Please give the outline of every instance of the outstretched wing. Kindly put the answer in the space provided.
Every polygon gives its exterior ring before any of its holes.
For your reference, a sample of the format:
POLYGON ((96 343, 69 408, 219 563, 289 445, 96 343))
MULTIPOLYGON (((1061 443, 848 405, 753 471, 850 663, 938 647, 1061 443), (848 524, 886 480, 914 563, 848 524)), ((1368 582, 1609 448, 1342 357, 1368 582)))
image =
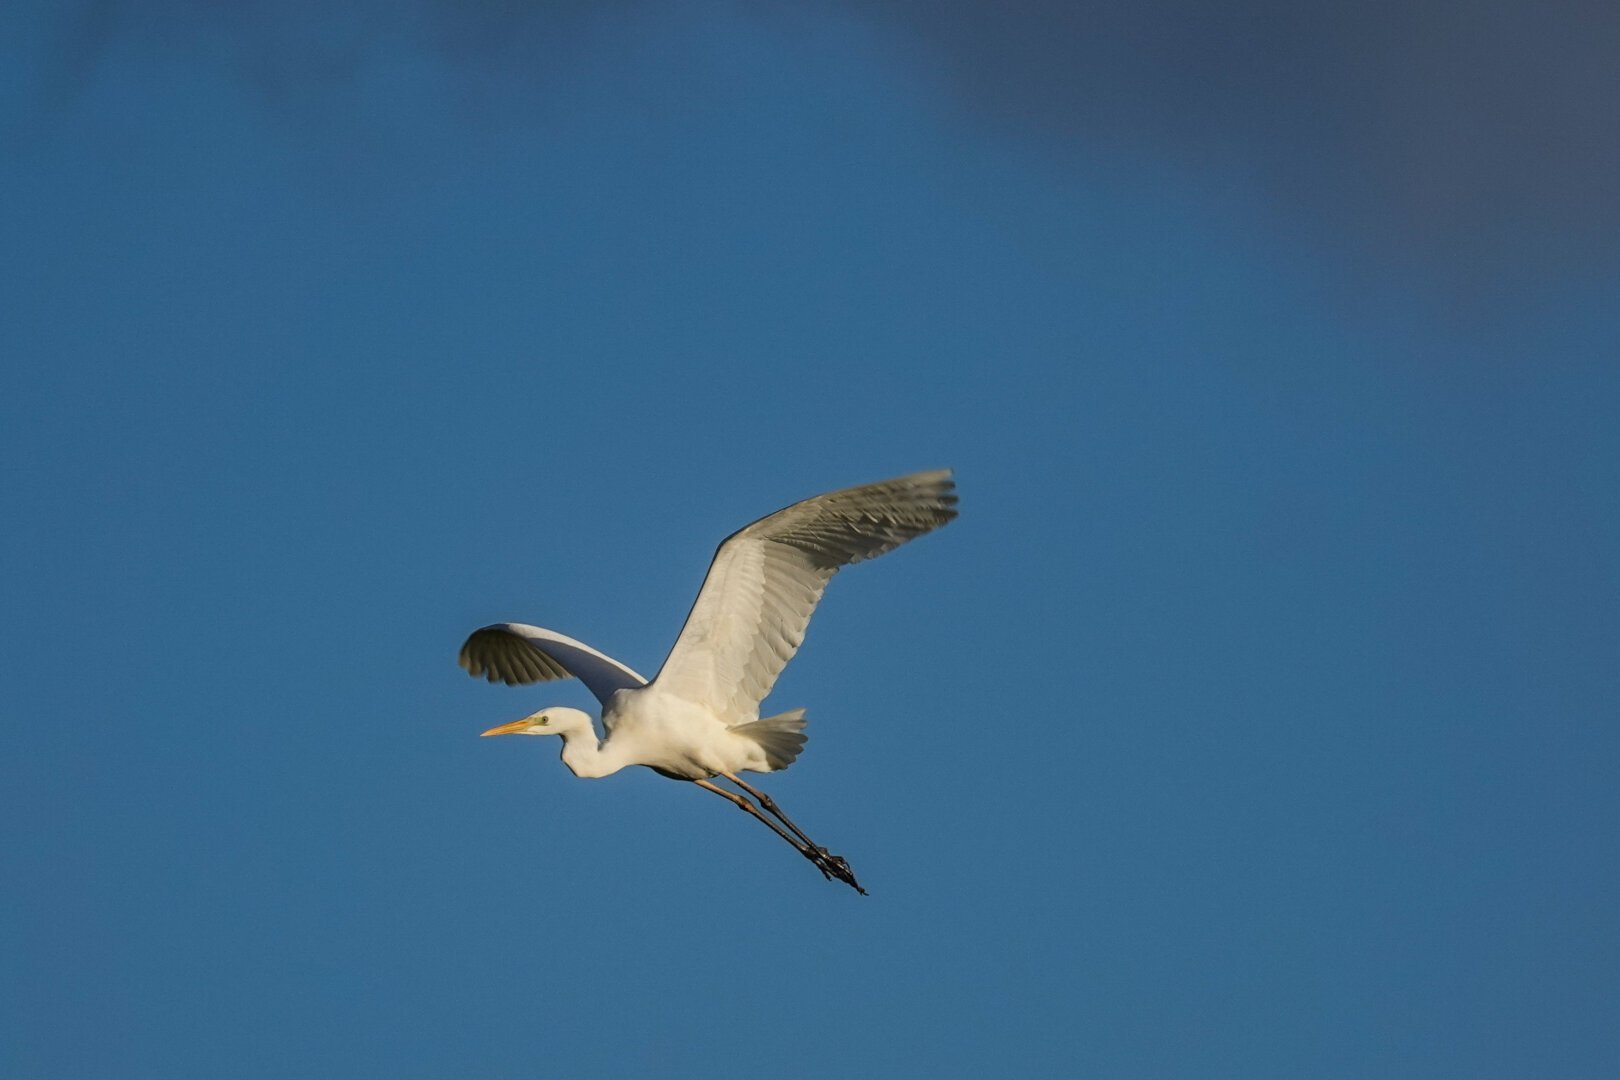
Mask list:
POLYGON ((715 710, 729 725, 751 721, 782 670, 800 646, 808 621, 829 580, 841 567, 882 554, 957 517, 954 483, 949 470, 936 470, 829 493, 799 502, 748 525, 721 543, 685 625, 655 682, 659 688, 715 710))
POLYGON ((468 638, 460 651, 459 663, 471 676, 516 685, 577 677, 604 706, 615 691, 642 687, 648 681, 620 662, 578 641, 553 631, 525 624, 501 623, 479 629, 468 638))

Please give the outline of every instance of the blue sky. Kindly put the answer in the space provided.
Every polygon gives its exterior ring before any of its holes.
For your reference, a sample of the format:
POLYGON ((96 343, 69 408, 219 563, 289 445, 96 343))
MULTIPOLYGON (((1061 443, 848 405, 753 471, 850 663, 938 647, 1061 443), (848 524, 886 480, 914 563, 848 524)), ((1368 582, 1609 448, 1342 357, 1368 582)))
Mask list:
POLYGON ((1620 695, 1620 309, 1610 56, 1620 20, 1596 7, 1383 10, 1249 4, 1214 18, 1189 5, 1016 5, 995 19, 975 5, 396 5, 19 5, 3 17, 0 393, 0 686, 0 1073, 32 1077, 826 1076, 1612 1076, 1617 1068, 1620 695), (958 470, 963 516, 943 532, 837 579, 770 705, 809 708, 811 744, 797 766, 762 783, 814 837, 849 858, 872 897, 834 885, 719 800, 647 773, 576 782, 542 740, 477 740, 477 732, 548 704, 590 705, 578 684, 519 691, 468 680, 453 659, 468 630, 507 618, 554 627, 654 671, 721 536, 810 493, 943 464, 958 470))

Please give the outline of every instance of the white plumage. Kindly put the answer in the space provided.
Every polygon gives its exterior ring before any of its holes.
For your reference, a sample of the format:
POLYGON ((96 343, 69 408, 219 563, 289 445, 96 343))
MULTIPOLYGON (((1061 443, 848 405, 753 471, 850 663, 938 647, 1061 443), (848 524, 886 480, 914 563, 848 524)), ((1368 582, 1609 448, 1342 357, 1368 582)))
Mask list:
POLYGON ((601 703, 605 737, 599 740, 586 713, 561 707, 546 709, 484 734, 559 734, 564 738, 563 760, 577 776, 602 777, 630 765, 645 765, 674 778, 690 780, 725 797, 770 825, 826 873, 859 888, 845 861, 815 846, 768 798, 735 775, 741 771, 767 772, 790 765, 804 744, 802 709, 760 720, 758 708, 801 643, 810 618, 828 582, 841 567, 883 554, 955 518, 957 501, 950 470, 935 470, 829 493, 799 502, 746 526, 721 543, 684 626, 659 673, 650 683, 627 665, 560 633, 525 624, 500 623, 475 631, 461 648, 460 663, 472 676, 517 685, 577 676, 601 703), (793 831, 790 836, 738 794, 709 783, 716 776, 736 782, 793 831))

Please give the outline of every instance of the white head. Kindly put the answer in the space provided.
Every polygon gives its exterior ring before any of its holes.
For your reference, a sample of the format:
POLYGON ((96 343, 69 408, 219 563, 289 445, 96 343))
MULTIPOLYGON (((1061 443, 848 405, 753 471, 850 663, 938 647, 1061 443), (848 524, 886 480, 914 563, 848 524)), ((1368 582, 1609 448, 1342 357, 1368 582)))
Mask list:
POLYGON ((577 709, 565 707, 549 707, 521 719, 489 729, 481 734, 487 736, 511 734, 534 735, 556 735, 583 728, 590 729, 592 725, 589 715, 577 709))

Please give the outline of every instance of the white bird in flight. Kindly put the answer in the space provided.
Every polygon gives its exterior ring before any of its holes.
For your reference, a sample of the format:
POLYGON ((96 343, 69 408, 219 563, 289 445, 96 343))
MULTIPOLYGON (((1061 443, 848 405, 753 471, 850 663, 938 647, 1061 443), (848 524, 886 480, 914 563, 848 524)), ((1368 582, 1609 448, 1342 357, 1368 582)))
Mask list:
POLYGON ((769 826, 831 879, 835 877, 865 894, 845 860, 814 844, 766 795, 737 775, 742 771, 769 772, 787 768, 804 748, 805 709, 795 709, 761 719, 758 707, 801 644, 808 621, 828 582, 841 567, 885 553, 956 518, 954 484, 949 470, 935 470, 838 491, 803 500, 746 526, 721 543, 683 628, 657 676, 650 682, 626 665, 589 646, 554 631, 520 623, 499 623, 474 631, 461 648, 459 663, 470 675, 513 686, 576 676, 601 703, 604 736, 599 739, 589 714, 573 708, 549 707, 481 734, 561 735, 561 760, 577 777, 598 778, 637 764, 716 793, 769 826), (714 784, 716 777, 732 781, 742 794, 714 784))

